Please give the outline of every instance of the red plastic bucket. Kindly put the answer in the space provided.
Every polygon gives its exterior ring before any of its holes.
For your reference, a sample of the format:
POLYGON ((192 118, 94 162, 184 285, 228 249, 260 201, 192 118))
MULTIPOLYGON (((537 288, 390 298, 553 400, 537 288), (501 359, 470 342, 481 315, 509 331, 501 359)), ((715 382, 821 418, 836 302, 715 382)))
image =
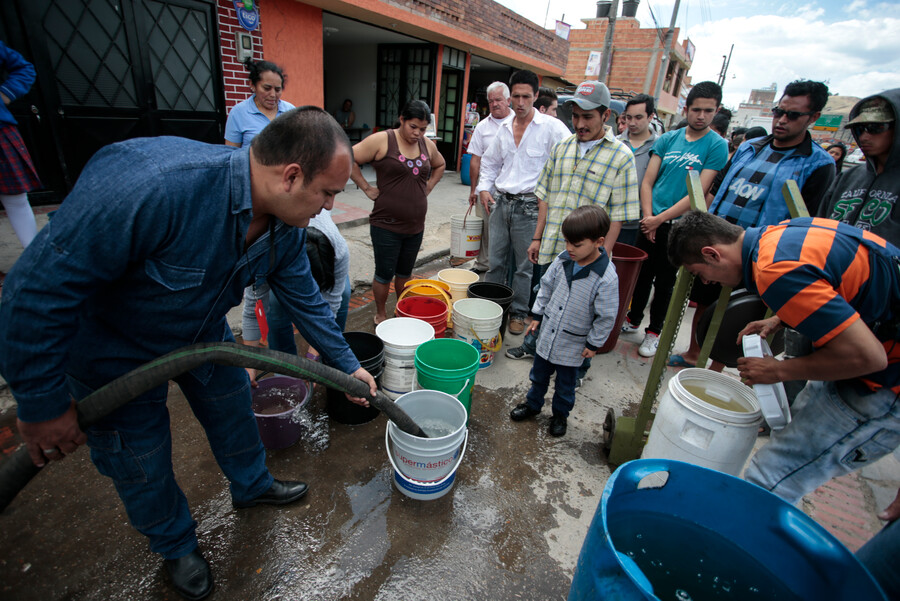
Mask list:
POLYGON ((618 311, 613 329, 604 345, 596 352, 600 353, 607 353, 614 348, 617 342, 622 324, 625 318, 640 271, 642 262, 648 258, 647 253, 636 247, 617 242, 614 245, 612 261, 616 269, 619 281, 619 306, 618 311))
POLYGON ((434 327, 436 339, 442 337, 446 329, 448 317, 448 308, 445 302, 436 298, 423 296, 409 296, 399 300, 395 310, 396 317, 405 317, 419 319, 425 321, 434 327))

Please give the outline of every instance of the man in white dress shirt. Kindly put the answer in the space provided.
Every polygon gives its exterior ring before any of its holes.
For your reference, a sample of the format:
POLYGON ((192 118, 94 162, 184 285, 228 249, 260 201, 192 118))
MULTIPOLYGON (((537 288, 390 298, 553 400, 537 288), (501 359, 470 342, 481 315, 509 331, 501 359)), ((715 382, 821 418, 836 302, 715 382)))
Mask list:
POLYGON ((515 295, 510 307, 509 332, 515 335, 524 331, 531 286, 532 264, 526 254, 537 224, 538 202, 534 190, 539 176, 552 148, 571 134, 562 121, 534 110, 533 105, 539 86, 538 75, 526 69, 514 73, 510 80, 513 119, 501 125, 491 145, 480 161, 480 175, 476 189, 483 208, 490 213, 491 191, 496 188, 496 202, 490 221, 490 246, 489 269, 485 277, 488 282, 505 283, 511 258, 516 265, 512 286, 515 295))
MULTIPOLYGON (((470 167, 470 189, 469 204, 475 206, 475 214, 483 219, 483 225, 480 251, 471 270, 479 274, 485 273, 489 267, 489 221, 490 213, 478 202, 478 195, 476 191, 480 170, 481 158, 490 146, 500 127, 506 122, 513 118, 513 113, 509 106, 510 94, 508 86, 504 82, 496 81, 487 87, 487 95, 490 113, 487 118, 478 123, 474 131, 467 150, 472 156, 470 167)), ((496 190, 490 190, 492 198, 495 194, 496 190)), ((493 208, 494 203, 493 199, 489 206, 493 208)))

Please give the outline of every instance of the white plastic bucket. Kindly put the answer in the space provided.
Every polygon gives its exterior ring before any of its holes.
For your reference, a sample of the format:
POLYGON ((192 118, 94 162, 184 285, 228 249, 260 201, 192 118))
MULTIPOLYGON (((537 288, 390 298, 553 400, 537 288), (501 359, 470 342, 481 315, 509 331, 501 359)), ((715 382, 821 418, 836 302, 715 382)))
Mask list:
POLYGON ((480 251, 482 234, 483 219, 474 215, 451 215, 451 240, 450 251, 452 257, 467 258, 477 257, 480 251))
POLYGON ((439 271, 437 275, 438 280, 447 284, 450 288, 451 304, 459 300, 467 298, 468 288, 469 285, 479 280, 479 275, 467 269, 450 268, 439 271))
POLYGON ((384 344, 384 369, 381 376, 381 389, 389 398, 394 399, 412 390, 416 376, 415 357, 415 350, 420 344, 433 339, 435 334, 434 328, 427 322, 419 319, 400 317, 385 320, 376 327, 376 334, 384 344))
POLYGON ((682 370, 669 381, 667 391, 661 399, 642 458, 664 458, 677 460, 712 469, 735 476, 739 476, 752 450, 758 435, 758 429, 763 420, 759 404, 751 388, 729 376, 703 369, 691 368, 682 370))
POLYGON ((486 299, 466 298, 456 301, 453 305, 453 327, 456 338, 460 339, 474 346, 480 353, 479 369, 490 367, 493 361, 494 353, 502 347, 502 337, 499 331, 503 316, 503 308, 497 303, 486 299))
POLYGON ((418 437, 402 431, 389 421, 386 428, 385 444, 394 473, 395 484, 402 493, 414 499, 427 500, 439 498, 449 491, 455 479, 455 475, 464 455, 467 442, 466 409, 458 399, 446 393, 430 390, 420 390, 405 394, 396 400, 397 405, 428 433, 445 434, 427 438, 418 437))

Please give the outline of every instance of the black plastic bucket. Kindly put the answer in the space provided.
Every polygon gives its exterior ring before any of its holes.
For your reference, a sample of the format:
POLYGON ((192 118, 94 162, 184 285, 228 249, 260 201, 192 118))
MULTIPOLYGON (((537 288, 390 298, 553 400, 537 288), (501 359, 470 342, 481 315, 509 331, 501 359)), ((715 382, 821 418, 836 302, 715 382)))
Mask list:
POLYGON ((467 294, 469 298, 478 298, 492 301, 500 305, 503 310, 502 319, 499 330, 500 335, 505 337, 509 314, 509 308, 514 298, 514 292, 510 287, 503 284, 487 282, 476 282, 469 285, 467 294))
MULTIPOLYGON (((380 386, 380 378, 384 368, 384 344, 376 335, 365 332, 345 332, 344 337, 362 367, 368 371, 380 386)), ((331 419, 346 425, 356 425, 369 422, 379 415, 380 411, 373 407, 363 407, 352 402, 347 399, 344 392, 327 388, 327 412, 331 419)))

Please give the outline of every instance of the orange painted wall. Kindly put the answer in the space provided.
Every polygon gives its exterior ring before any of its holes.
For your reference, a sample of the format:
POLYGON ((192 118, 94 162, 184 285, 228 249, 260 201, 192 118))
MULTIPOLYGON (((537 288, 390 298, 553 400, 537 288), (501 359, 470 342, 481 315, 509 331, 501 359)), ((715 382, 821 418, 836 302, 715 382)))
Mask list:
POLYGON ((323 33, 322 9, 291 0, 267 0, 258 4, 260 12, 260 28, 263 38, 264 59, 274 62, 283 68, 287 76, 287 83, 282 98, 296 106, 305 105, 323 106, 324 101, 323 33))

